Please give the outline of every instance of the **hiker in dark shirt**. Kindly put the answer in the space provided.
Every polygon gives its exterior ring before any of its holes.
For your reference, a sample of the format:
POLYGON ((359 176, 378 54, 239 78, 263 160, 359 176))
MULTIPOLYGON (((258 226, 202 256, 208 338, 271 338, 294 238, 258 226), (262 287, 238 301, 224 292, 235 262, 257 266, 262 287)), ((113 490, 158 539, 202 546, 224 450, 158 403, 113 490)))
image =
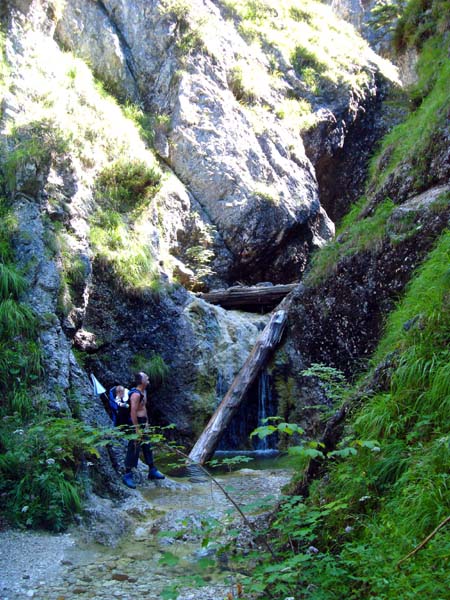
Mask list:
POLYGON ((134 489, 136 486, 133 477, 132 469, 136 468, 139 460, 140 452, 142 450, 145 462, 149 468, 148 479, 155 480, 166 478, 154 465, 153 460, 153 455, 149 439, 148 428, 147 399, 147 388, 149 381, 148 377, 144 372, 140 372, 135 375, 134 387, 129 391, 130 417, 132 425, 129 427, 139 436, 138 440, 129 440, 125 462, 125 467, 126 471, 122 481, 129 487, 134 489))

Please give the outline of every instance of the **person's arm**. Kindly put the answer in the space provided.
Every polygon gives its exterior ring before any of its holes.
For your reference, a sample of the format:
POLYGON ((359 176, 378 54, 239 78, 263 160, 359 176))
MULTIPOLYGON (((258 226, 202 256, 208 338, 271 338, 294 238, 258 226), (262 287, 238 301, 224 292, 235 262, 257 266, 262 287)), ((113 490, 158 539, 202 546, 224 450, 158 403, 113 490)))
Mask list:
POLYGON ((130 399, 129 397, 130 407, 130 417, 132 422, 136 429, 136 433, 139 433, 139 431, 137 413, 139 406, 140 401, 140 397, 139 393, 134 392, 136 393, 131 394, 130 399))

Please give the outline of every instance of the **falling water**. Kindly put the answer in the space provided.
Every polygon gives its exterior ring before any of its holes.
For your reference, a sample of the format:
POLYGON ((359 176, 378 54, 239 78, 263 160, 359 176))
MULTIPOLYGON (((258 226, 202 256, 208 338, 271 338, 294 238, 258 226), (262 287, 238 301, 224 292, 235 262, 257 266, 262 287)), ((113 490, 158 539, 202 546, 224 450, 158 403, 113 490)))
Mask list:
MULTIPOLYGON (((264 419, 276 415, 276 407, 272 397, 270 376, 265 368, 260 373, 252 388, 225 432, 218 447, 218 451, 247 451, 252 449, 258 452, 267 452, 276 448, 276 435, 270 435, 263 439, 256 436, 250 438, 251 432, 258 427, 265 425, 264 419)), ((219 372, 216 386, 217 403, 219 403, 228 390, 230 378, 225 374, 219 372)))
MULTIPOLYGON (((272 404, 272 398, 269 375, 266 369, 263 369, 260 374, 258 380, 258 405, 257 426, 259 427, 267 424, 266 419, 275 414, 272 404)), ((260 439, 258 436, 256 443, 256 450, 261 451, 266 451, 272 448, 275 441, 273 435, 260 439)))

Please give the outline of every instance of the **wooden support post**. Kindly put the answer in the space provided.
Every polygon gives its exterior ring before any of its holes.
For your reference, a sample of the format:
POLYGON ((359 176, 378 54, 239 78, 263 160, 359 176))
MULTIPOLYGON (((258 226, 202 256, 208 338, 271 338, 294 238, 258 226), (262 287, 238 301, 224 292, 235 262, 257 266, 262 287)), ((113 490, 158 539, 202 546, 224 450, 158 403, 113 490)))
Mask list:
POLYGON ((265 366, 271 353, 281 339, 287 319, 287 313, 282 309, 273 314, 269 322, 257 340, 252 350, 240 371, 233 381, 228 391, 196 443, 190 453, 189 458, 193 461, 203 465, 211 458, 227 426, 238 409, 247 392, 261 369, 265 366))

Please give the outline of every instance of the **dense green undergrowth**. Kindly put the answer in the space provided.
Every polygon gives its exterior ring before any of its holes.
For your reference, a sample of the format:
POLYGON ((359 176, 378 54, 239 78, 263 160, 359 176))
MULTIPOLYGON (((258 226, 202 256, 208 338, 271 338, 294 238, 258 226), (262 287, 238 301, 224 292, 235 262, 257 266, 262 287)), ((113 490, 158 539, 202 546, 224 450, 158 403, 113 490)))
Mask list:
POLYGON ((99 441, 86 426, 71 418, 58 419, 49 415, 45 400, 40 398, 38 383, 42 375, 41 349, 37 340, 38 330, 37 318, 27 304, 21 301, 21 297, 27 290, 26 278, 17 270, 11 245, 11 238, 15 235, 16 225, 10 204, 2 195, 0 201, 0 381, 4 391, 0 406, 0 477, 1 517, 9 522, 20 525, 61 530, 69 523, 74 513, 81 509, 81 499, 84 485, 79 475, 82 463, 89 454, 96 454, 93 444, 94 438, 99 441))
POLYGON ((374 357, 374 367, 352 392, 361 399, 361 389, 374 387, 367 383, 375 376, 375 369, 381 364, 387 384, 377 393, 367 392, 363 405, 355 410, 337 451, 327 455, 327 478, 313 482, 308 500, 295 496, 286 497, 267 534, 276 554, 261 565, 259 556, 253 556, 256 567, 246 589, 259 593, 260 598, 268 599, 290 596, 319 600, 376 598, 380 600, 414 599, 421 595, 439 600, 448 598, 447 564, 450 547, 450 533, 447 527, 438 531, 423 548, 398 566, 398 562, 407 555, 450 514, 450 244, 450 232, 444 232, 433 251, 410 283, 404 297, 386 323, 386 332, 374 357))

